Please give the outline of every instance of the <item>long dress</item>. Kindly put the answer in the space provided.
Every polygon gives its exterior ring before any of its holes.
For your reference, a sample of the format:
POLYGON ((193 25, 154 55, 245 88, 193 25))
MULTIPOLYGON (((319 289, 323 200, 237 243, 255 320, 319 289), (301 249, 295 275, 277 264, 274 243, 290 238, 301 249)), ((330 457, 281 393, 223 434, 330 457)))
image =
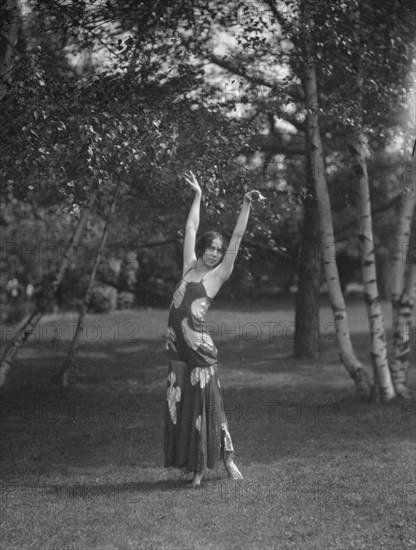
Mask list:
POLYGON ((207 468, 213 469, 226 452, 233 453, 233 446, 224 409, 218 373, 217 350, 208 332, 205 317, 212 300, 207 294, 204 284, 206 276, 199 282, 184 281, 184 277, 192 268, 185 273, 175 289, 170 309, 166 337, 166 346, 169 362, 165 408, 164 445, 165 467, 180 468, 190 472, 201 472, 207 468))

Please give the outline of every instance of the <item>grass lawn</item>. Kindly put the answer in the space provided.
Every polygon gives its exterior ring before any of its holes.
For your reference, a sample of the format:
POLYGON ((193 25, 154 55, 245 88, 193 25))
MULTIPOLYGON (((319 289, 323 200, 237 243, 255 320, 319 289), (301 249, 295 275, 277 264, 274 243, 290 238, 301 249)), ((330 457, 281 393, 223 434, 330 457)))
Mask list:
MULTIPOLYGON (((34 336, 20 351, 10 374, 1 401, 1 537, 3 549, 111 549, 206 548, 221 549, 252 548, 310 549, 414 549, 416 545, 415 448, 416 402, 382 405, 357 402, 350 377, 339 362, 330 308, 321 308, 322 355, 319 360, 300 361, 292 358, 293 303, 268 302, 249 305, 214 304, 208 318, 219 351, 221 383, 238 465, 245 479, 239 482, 227 481, 223 466, 209 473, 201 489, 193 490, 186 483, 190 476, 163 467, 162 443, 166 364, 164 341, 167 311, 156 309, 121 312, 110 315, 89 315, 76 362, 76 380, 68 389, 51 385, 50 379, 65 355, 77 315, 46 316, 34 336)), ((354 346, 362 362, 369 366, 369 333, 364 306, 358 301, 348 304, 354 346)), ((415 391, 415 367, 409 373, 409 386, 415 391)), ((2 340, 8 337, 8 329, 2 326, 2 340)), ((386 325, 391 319, 386 303, 386 325)))

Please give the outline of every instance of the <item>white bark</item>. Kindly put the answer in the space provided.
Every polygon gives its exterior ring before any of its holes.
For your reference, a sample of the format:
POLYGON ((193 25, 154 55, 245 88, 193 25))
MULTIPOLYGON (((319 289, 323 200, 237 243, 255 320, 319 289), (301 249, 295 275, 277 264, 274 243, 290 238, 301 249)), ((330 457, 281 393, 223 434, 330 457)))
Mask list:
MULTIPOLYGON (((410 186, 408 192, 404 193, 401 204, 392 270, 393 271, 391 292, 393 333, 392 338, 392 349, 390 367, 394 386, 397 394, 406 399, 410 398, 411 394, 407 387, 406 382, 411 346, 411 335, 414 329, 414 312, 416 288, 416 274, 415 255, 411 256, 410 242, 412 219, 416 202, 416 191, 415 180, 410 186)), ((414 176, 416 180, 416 173, 414 172, 414 176)))
POLYGON ((359 206, 359 238, 361 246, 361 265, 364 287, 364 296, 370 328, 371 346, 371 361, 374 371, 374 378, 380 393, 381 401, 386 402, 394 398, 395 393, 389 366, 384 321, 379 298, 376 269, 372 225, 371 206, 367 168, 365 153, 366 147, 362 132, 358 130, 348 136, 348 145, 352 157, 354 169, 358 184, 359 206))
POLYGON ((416 162, 414 163, 406 163, 406 169, 413 164, 413 174, 410 172, 407 192, 406 189, 402 196, 398 220, 398 224, 395 242, 394 253, 392 263, 391 296, 391 300, 393 309, 393 325, 394 323, 398 305, 404 290, 404 277, 406 264, 410 243, 411 225, 416 203, 416 162))
POLYGON ((313 57, 313 51, 310 31, 313 27, 313 20, 310 9, 309 0, 303 0, 302 4, 303 26, 305 37, 304 51, 306 60, 305 67, 304 89, 306 102, 309 149, 311 160, 312 175, 316 190, 320 222, 320 241, 322 249, 324 271, 328 287, 329 296, 334 316, 338 341, 340 349, 341 360, 355 383, 358 394, 363 397, 369 397, 370 391, 370 385, 367 373, 353 351, 344 298, 342 294, 337 267, 335 262, 334 235, 330 201, 325 175, 322 146, 319 129, 319 105, 317 91, 316 69, 313 57))

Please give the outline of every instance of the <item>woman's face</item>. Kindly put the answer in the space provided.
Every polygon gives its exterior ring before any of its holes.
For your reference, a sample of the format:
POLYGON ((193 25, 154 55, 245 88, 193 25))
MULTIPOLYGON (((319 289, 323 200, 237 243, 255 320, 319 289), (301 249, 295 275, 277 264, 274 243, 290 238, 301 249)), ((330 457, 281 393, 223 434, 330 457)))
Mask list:
POLYGON ((216 266, 220 262, 222 258, 222 243, 219 238, 215 238, 207 247, 202 257, 204 264, 208 267, 212 268, 216 266))

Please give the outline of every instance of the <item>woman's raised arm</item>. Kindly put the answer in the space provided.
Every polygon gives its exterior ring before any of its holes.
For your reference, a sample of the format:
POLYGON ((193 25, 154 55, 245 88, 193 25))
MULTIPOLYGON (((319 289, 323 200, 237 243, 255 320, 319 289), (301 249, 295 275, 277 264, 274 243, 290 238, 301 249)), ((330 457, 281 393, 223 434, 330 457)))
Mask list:
POLYGON ((247 193, 244 196, 242 207, 238 218, 230 241, 224 259, 217 269, 217 275, 223 283, 230 277, 233 270, 236 257, 244 234, 247 226, 250 211, 250 207, 253 200, 258 201, 263 201, 267 199, 258 191, 254 190, 247 193))
POLYGON ((199 226, 200 212, 200 205, 202 192, 194 174, 190 170, 189 174, 185 174, 185 178, 188 183, 195 191, 195 195, 188 217, 186 225, 183 254, 183 273, 197 260, 195 252, 196 235, 199 226))

